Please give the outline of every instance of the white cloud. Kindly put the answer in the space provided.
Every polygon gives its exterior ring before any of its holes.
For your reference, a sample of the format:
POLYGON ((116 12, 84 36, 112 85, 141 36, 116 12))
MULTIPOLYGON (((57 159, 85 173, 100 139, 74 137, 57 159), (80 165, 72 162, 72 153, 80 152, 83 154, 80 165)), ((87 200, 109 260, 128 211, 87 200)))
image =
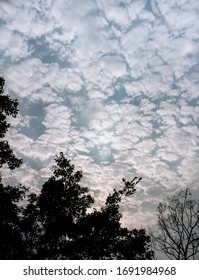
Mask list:
POLYGON ((137 1, 132 1, 128 7, 129 14, 132 21, 137 19, 137 17, 141 14, 145 7, 145 1, 135 0, 137 1))
POLYGON ((100 62, 100 69, 104 69, 102 70, 106 73, 104 74, 108 76, 110 77, 110 76, 118 78, 127 75, 127 72, 126 67, 124 62, 116 56, 114 55, 115 56, 110 55, 112 56, 107 56, 101 59, 100 62))
POLYGON ((129 16, 128 11, 125 6, 117 6, 116 7, 115 2, 111 5, 106 5, 106 16, 108 20, 115 23, 122 28, 127 28, 130 24, 130 20, 129 16))

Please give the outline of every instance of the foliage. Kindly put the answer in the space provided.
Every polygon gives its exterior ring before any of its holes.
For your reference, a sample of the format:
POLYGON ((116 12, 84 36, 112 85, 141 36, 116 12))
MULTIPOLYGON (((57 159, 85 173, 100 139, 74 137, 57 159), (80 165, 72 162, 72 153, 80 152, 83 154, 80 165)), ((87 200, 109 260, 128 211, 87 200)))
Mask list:
POLYGON ((35 243, 32 258, 29 251, 27 258, 56 259, 127 259, 127 257, 133 259, 153 259, 153 253, 149 248, 150 238, 146 235, 144 230, 136 230, 130 231, 126 228, 122 228, 120 222, 121 214, 119 211, 119 207, 122 197, 126 195, 128 189, 129 196, 135 192, 135 186, 140 180, 135 179, 130 182, 123 180, 125 186, 123 190, 115 191, 108 195, 105 204, 99 211, 95 210, 87 212, 94 200, 89 193, 89 189, 85 187, 81 187, 79 183, 82 177, 82 171, 75 171, 74 165, 61 153, 55 157, 56 165, 52 167, 53 175, 43 186, 40 194, 32 204, 29 202, 26 209, 26 215, 23 219, 29 221, 28 227, 30 231, 26 236, 29 236, 29 245, 35 242, 30 242, 32 234, 39 237, 35 243), (32 218, 31 213, 38 211, 32 218), (31 204, 30 213, 28 210, 31 204), (30 222, 35 219, 34 223, 30 222), (40 227, 38 231, 38 224, 40 227))
MULTIPOLYGON (((18 104, 17 100, 12 100, 9 96, 4 94, 4 87, 5 81, 3 77, 0 77, 0 139, 2 138, 3 139, 10 126, 10 125, 7 121, 7 116, 11 116, 15 118, 17 116, 18 112, 18 104)), ((10 169, 14 169, 15 167, 19 167, 22 162, 22 160, 17 158, 14 154, 10 146, 6 140, 5 139, 0 141, 0 168, 5 164, 7 163, 10 169)))
POLYGON ((181 191, 176 195, 169 197, 167 202, 161 202, 158 207, 158 215, 157 213, 158 222, 159 234, 151 234, 152 238, 154 242, 154 248, 163 252, 167 255, 168 258, 180 260, 197 259, 199 258, 199 202, 191 197, 192 195, 190 189, 186 189, 181 191))
POLYGON ((59 258, 62 254, 62 248, 65 241, 63 240, 69 239, 79 219, 85 216, 87 209, 94 201, 90 194, 88 194, 89 190, 87 187, 81 187, 79 183, 82 177, 82 171, 75 171, 74 165, 72 165, 64 156, 62 152, 54 158, 57 165, 52 167, 53 175, 43 186, 38 201, 38 206, 40 210, 40 217, 43 227, 43 235, 42 235, 39 253, 43 256, 49 258, 59 258))
MULTIPOLYGON (((18 204, 24 197, 26 189, 20 185, 16 187, 6 186, 5 188, 2 183, 1 172, 0 175, 0 259, 12 259, 19 258, 22 251, 23 243, 21 234, 20 229, 20 217, 22 208, 18 204)), ((7 163, 10 169, 14 169, 15 167, 19 167, 22 161, 17 159, 8 143, 4 138, 11 124, 6 121, 8 116, 16 117, 18 112, 18 103, 16 100, 12 100, 9 96, 4 94, 4 87, 5 81, 3 77, 0 77, 0 140, 0 160, 0 168, 7 163)))
POLYGON ((20 223, 20 217, 22 209, 18 204, 19 202, 23 200, 25 193, 26 189, 20 185, 16 187, 6 186, 5 188, 0 181, 0 259, 20 259, 23 249, 23 242, 21 234, 20 223))
POLYGON ((7 249, 8 255, 2 253, 1 258, 10 259, 14 258, 33 259, 153 259, 153 253, 150 249, 150 237, 146 235, 145 230, 129 230, 121 226, 120 220, 122 215, 119 210, 119 204, 127 192, 129 196, 135 192, 135 186, 140 180, 135 179, 130 182, 123 180, 124 184, 124 188, 120 191, 115 190, 108 195, 104 206, 100 210, 90 209, 94 200, 90 194, 88 188, 80 186, 80 181, 82 177, 82 171, 75 171, 74 165, 61 153, 55 157, 56 165, 52 168, 53 174, 46 183, 42 186, 41 192, 37 195, 32 193, 27 194, 27 190, 21 186, 15 187, 2 187, 2 192, 0 196, 5 201, 3 193, 6 193, 8 197, 6 204, 8 208, 6 211, 7 215, 4 219, 9 226, 12 233, 8 237, 9 242, 11 237, 18 242, 8 246, 8 242, 5 245, 7 249), (26 204, 20 207, 19 204, 22 198, 26 198, 26 204), (128 187, 128 193, 126 187, 126 184, 128 187))
POLYGON ((71 253, 70 258, 75 259, 139 259, 153 259, 154 255, 150 248, 150 237, 147 236, 144 229, 138 230, 129 230, 126 228, 122 228, 120 221, 122 216, 119 210, 119 204, 122 198, 123 190, 119 191, 114 190, 113 194, 109 194, 106 200, 105 205, 100 211, 95 210, 95 211, 81 219, 78 225, 78 231, 77 235, 74 239, 74 242, 66 246, 66 250, 71 253))

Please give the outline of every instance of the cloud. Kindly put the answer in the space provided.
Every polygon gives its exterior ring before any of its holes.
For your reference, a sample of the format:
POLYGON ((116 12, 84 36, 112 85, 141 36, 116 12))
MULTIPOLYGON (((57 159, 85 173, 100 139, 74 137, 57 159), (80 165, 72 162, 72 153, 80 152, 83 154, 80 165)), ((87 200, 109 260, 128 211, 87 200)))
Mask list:
POLYGON ((123 221, 125 225, 143 227, 147 224, 154 224, 154 212, 159 201, 180 188, 191 186, 193 190, 197 189, 198 175, 198 124, 199 120, 198 99, 198 4, 195 0, 165 1, 95 1, 87 0, 84 6, 81 1, 27 1, 23 3, 9 0, 0 3, 1 18, 0 31, 0 52, 3 57, 0 63, 0 69, 6 80, 6 91, 13 97, 19 99, 20 109, 19 117, 14 122, 8 138, 17 154, 24 158, 24 164, 21 169, 11 172, 5 169, 5 175, 15 181, 20 181, 37 189, 50 174, 49 167, 56 153, 63 151, 85 175, 83 184, 88 185, 97 197, 97 208, 103 203, 108 193, 114 188, 120 188, 122 178, 132 179, 135 175, 143 177, 133 199, 123 201, 121 208, 124 214, 123 221))

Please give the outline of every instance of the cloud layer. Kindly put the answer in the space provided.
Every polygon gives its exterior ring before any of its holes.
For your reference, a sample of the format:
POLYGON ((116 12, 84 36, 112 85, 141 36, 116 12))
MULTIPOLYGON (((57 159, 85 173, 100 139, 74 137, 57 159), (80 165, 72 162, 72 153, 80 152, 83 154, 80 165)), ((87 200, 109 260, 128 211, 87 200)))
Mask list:
POLYGON ((5 169, 5 174, 11 178, 13 183, 18 181, 37 189, 50 174, 49 167, 55 154, 62 150, 85 174, 83 183, 90 186, 100 204, 111 189, 120 187, 122 178, 132 179, 135 175, 143 178, 139 185, 134 199, 124 201, 122 207, 124 224, 131 226, 145 226, 154 222, 154 212, 159 201, 180 188, 190 186, 193 190, 197 190, 199 161, 198 156, 199 130, 199 82, 198 77, 199 63, 198 59, 199 49, 199 5, 196 0, 162 1, 129 0, 121 1, 86 0, 83 6, 80 0, 32 1, 0 1, 0 51, 2 58, 0 65, 1 73, 6 79, 6 90, 13 97, 18 99, 20 106, 20 115, 14 122, 8 139, 18 155, 25 160, 21 169, 14 172, 5 169))

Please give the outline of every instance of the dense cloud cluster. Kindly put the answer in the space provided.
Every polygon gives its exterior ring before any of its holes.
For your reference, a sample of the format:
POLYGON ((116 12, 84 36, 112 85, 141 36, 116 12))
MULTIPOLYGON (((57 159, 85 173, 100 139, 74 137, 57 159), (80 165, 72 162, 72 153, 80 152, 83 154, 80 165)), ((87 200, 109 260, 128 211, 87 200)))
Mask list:
MULTIPOLYGON (((194 0, 165 1, 149 0, 108 0, 86 0, 83 5, 81 0, 0 1, 0 51, 2 59, 0 63, 1 75, 5 75, 7 92, 19 101, 20 111, 19 117, 15 122, 9 136, 9 141, 19 156, 24 159, 24 163, 20 169, 12 173, 12 182, 19 181, 36 189, 49 175, 49 166, 55 154, 62 151, 84 172, 84 184, 89 185, 94 193, 103 201, 109 191, 118 185, 123 177, 130 179, 137 175, 143 178, 135 196, 136 202, 132 205, 127 199, 123 207, 125 224, 138 226, 153 223, 153 214, 159 200, 181 187, 190 186, 194 192, 198 178, 199 109, 198 105, 199 89, 198 83, 199 21, 199 3, 194 0), (139 222, 133 217, 139 212, 139 222)), ((10 171, 5 169, 5 178, 9 178, 10 171)))

